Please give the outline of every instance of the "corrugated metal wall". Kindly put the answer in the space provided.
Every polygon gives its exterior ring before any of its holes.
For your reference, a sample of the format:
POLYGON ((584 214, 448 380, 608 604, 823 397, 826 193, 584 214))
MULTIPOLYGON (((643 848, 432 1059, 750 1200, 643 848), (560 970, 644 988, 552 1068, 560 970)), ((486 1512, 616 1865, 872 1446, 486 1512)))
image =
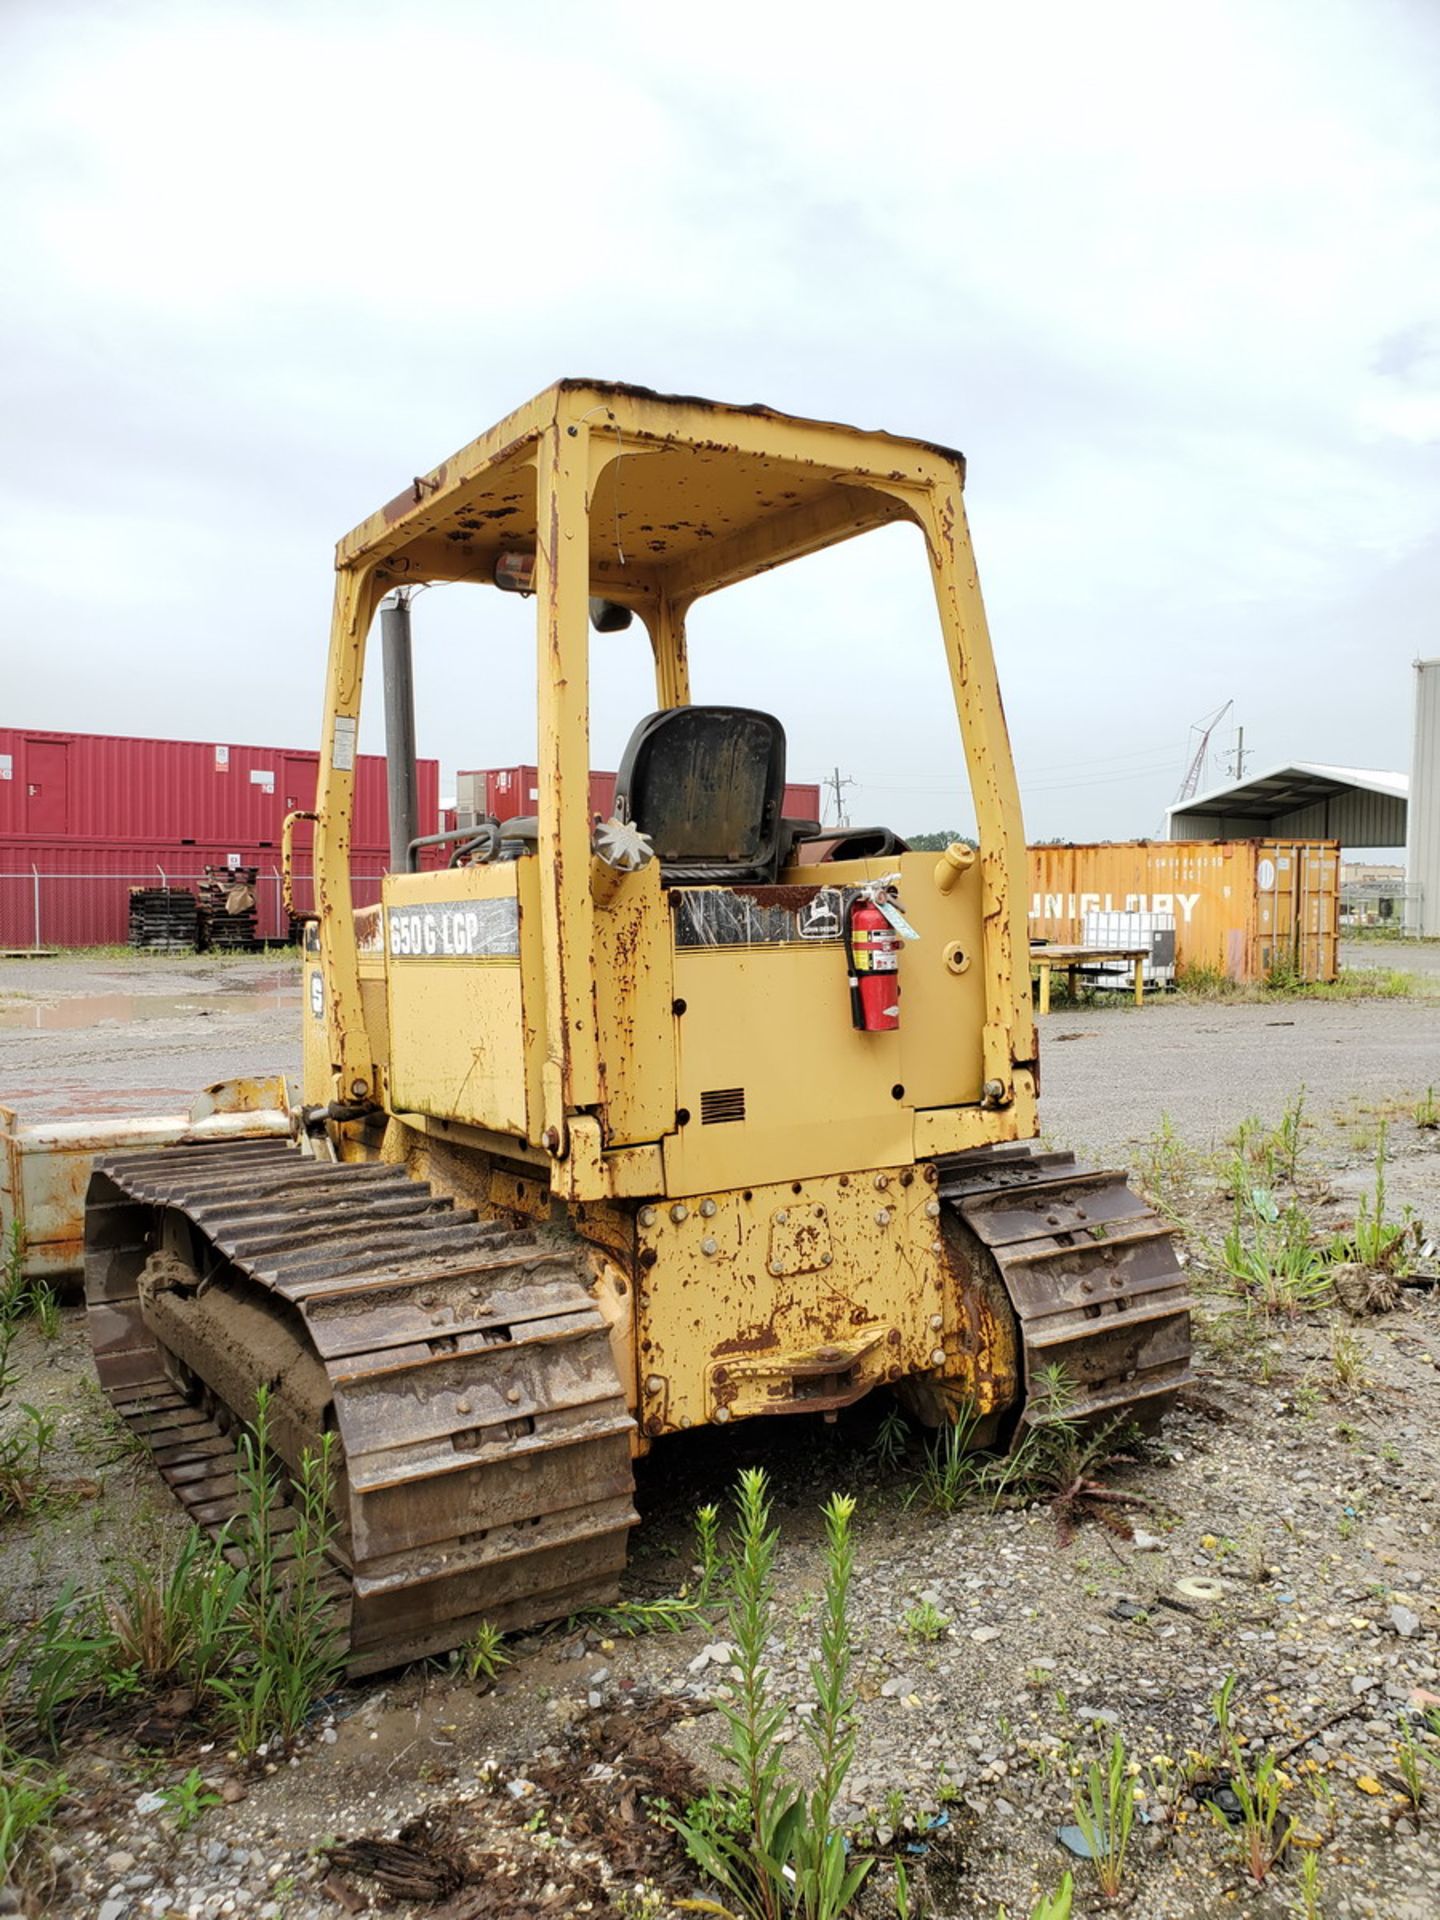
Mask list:
POLYGON ((1408 904, 1407 931, 1440 937, 1440 658, 1416 662, 1414 709, 1414 740, 1410 782, 1407 880, 1411 891, 1408 904))
MULTIPOLYGON (((0 727, 0 839, 81 841, 97 846, 125 843, 228 843, 232 852, 279 847, 284 814, 294 808, 313 808, 319 757, 315 750, 93 735, 0 727)), ((368 850, 389 848, 384 758, 362 754, 358 756, 352 846, 368 850)), ((418 776, 422 832, 436 831, 439 812, 439 766, 436 760, 420 760, 418 776)))
POLYGON ((1134 842, 1028 848, 1031 938, 1078 944, 1086 912, 1174 912, 1177 967, 1212 968, 1237 981, 1263 978, 1274 966, 1294 965, 1304 979, 1333 979, 1337 969, 1339 844, 1256 839, 1251 841, 1134 842))
POLYGON ((1268 837, 1300 841, 1334 840, 1347 847, 1395 847, 1405 843, 1407 803, 1403 798, 1356 789, 1273 817, 1254 817, 1238 812, 1175 811, 1169 823, 1177 842, 1202 840, 1231 841, 1268 837))

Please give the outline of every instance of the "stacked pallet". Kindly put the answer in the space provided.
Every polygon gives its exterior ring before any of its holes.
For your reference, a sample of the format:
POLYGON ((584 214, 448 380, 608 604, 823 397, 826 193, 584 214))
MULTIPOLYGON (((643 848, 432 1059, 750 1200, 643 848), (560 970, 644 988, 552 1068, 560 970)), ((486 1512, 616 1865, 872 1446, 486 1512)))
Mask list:
POLYGON ((260 947, 256 932, 256 900, 255 887, 258 869, 254 867, 207 867, 199 887, 199 913, 202 950, 251 951, 260 947))
POLYGON ((199 940, 198 905, 195 895, 186 888, 158 887, 136 887, 129 890, 129 945, 136 949, 167 952, 194 952, 199 940))

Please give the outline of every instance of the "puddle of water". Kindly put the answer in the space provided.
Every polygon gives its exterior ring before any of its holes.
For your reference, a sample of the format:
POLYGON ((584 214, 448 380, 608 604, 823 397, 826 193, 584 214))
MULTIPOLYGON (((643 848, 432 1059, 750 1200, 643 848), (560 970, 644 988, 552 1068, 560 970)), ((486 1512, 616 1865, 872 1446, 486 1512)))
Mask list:
MULTIPOLYGON (((107 1024, 125 1024, 158 1019, 195 1019, 213 1015, 218 1009, 204 1003, 212 996, 115 993, 111 994, 75 995, 47 1003, 25 1002, 0 1003, 0 1028, 38 1031, 77 1030, 107 1024)), ((285 977, 269 992, 227 992, 222 1012, 243 1014, 280 1010, 299 1001, 299 987, 293 977, 285 977)))

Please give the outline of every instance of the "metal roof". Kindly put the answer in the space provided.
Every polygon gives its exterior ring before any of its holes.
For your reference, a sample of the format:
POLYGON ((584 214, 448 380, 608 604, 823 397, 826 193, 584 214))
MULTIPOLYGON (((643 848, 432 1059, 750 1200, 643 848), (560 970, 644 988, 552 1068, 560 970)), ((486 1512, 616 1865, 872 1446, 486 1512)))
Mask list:
POLYGON ((1169 815, 1220 812, 1267 820, 1352 791, 1368 792, 1403 801, 1409 798, 1409 776, 1397 771, 1354 768, 1313 763, 1288 763, 1226 786, 1205 791, 1171 807, 1169 815))

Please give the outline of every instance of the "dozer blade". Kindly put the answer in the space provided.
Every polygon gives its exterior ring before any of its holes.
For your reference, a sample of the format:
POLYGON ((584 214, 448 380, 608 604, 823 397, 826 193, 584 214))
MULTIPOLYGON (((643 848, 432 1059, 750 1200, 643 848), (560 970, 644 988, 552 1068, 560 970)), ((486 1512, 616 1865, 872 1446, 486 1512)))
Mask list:
POLYGON ((201 1091, 184 1114, 21 1123, 14 1111, 0 1104, 0 1235, 8 1249, 14 1241, 19 1246, 21 1269, 26 1278, 63 1281, 81 1271, 84 1256, 86 1187, 96 1158, 123 1151, 160 1148, 183 1142, 235 1140, 248 1137, 288 1138, 292 1132, 289 1091, 283 1075, 269 1074, 218 1082, 201 1091))
POLYGON ((392 1166, 312 1161, 286 1143, 257 1142, 116 1156, 96 1162, 87 1207, 86 1289, 97 1372, 114 1406, 151 1447, 159 1470, 192 1517, 218 1535, 236 1512, 235 1435, 254 1414, 256 1388, 267 1385, 273 1446, 292 1472, 327 1427, 336 1430, 343 1450, 336 1485, 335 1593, 348 1619, 348 1671, 358 1675, 461 1645, 482 1621, 509 1630, 614 1601, 634 1520, 630 1417, 576 1243, 480 1222, 392 1166))
POLYGON ((1021 1146, 941 1161, 939 1195, 988 1254, 1003 1281, 1021 1331, 1026 1420, 1045 1417, 1042 1369, 1059 1367, 1065 1373, 1067 1415, 1080 1420, 1123 1418, 1152 1427, 1190 1378, 1190 1296, 1186 1275, 1176 1259, 1172 1229, 1129 1186, 1123 1172, 1081 1168, 1070 1153, 1039 1154, 1021 1146))

